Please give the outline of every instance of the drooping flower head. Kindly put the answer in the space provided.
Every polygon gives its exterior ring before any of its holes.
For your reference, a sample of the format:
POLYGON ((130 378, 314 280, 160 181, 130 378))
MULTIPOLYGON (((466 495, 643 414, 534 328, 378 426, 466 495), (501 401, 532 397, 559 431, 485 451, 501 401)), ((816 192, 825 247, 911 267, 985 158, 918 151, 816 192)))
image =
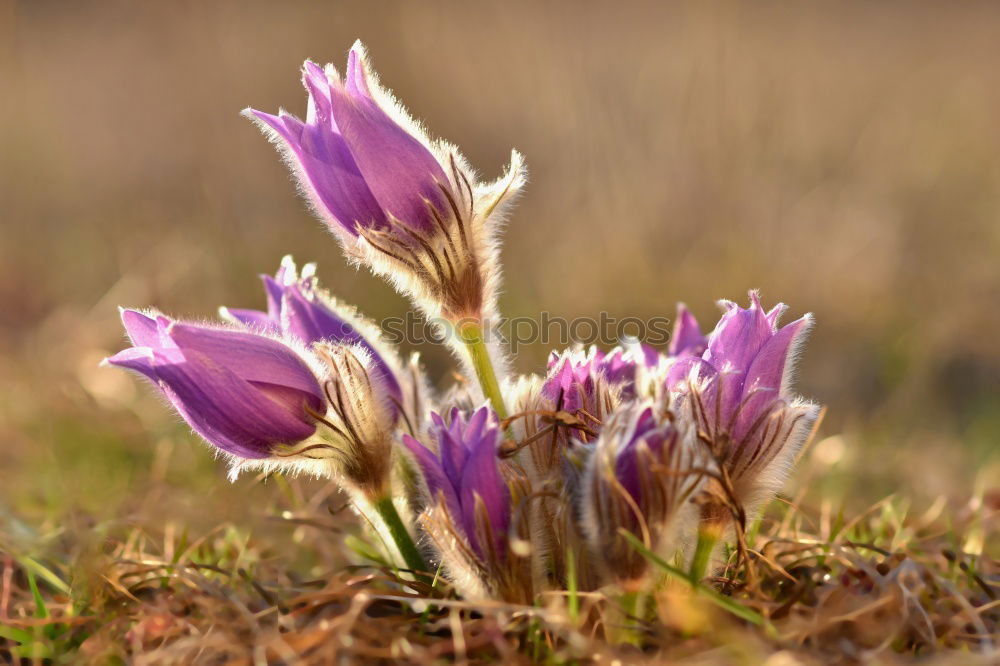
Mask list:
POLYGON ((751 305, 745 309, 729 301, 719 302, 725 312, 707 342, 707 347, 701 355, 681 356, 667 374, 667 388, 679 395, 684 409, 699 425, 711 441, 714 452, 732 479, 739 498, 749 505, 754 505, 783 482, 791 462, 818 415, 817 406, 793 396, 791 386, 795 356, 814 320, 810 314, 779 328, 778 320, 787 307, 782 303, 765 312, 756 292, 750 292, 751 305))
POLYGON ((292 258, 286 255, 274 277, 262 275, 267 301, 267 311, 229 308, 220 309, 223 317, 237 321, 252 330, 258 330, 296 340, 308 347, 321 342, 362 347, 370 359, 374 371, 381 375, 381 382, 391 402, 398 407, 404 401, 398 375, 399 371, 393 350, 382 347, 378 351, 372 340, 377 340, 378 329, 366 320, 353 308, 340 303, 319 286, 315 274, 315 264, 305 264, 300 275, 292 258))
POLYGON ((605 573, 619 580, 636 580, 646 568, 645 559, 622 538, 618 531, 622 528, 647 542, 648 547, 656 550, 675 527, 679 516, 690 514, 688 500, 704 482, 704 472, 708 459, 705 450, 694 441, 693 432, 679 430, 673 421, 658 413, 651 404, 641 403, 620 408, 604 427, 592 451, 581 487, 584 531, 593 555, 605 573))
POLYGON ((257 122, 281 149, 315 211, 339 239, 348 255, 369 265, 409 293, 432 317, 441 314, 453 321, 467 317, 479 320, 493 312, 498 279, 496 227, 504 206, 523 184, 523 164, 515 151, 507 174, 492 184, 479 184, 456 148, 442 142, 433 142, 379 83, 369 67, 363 46, 357 42, 350 52, 344 77, 330 64, 324 69, 309 60, 303 65, 303 82, 310 96, 305 123, 281 110, 277 116, 250 109, 244 113, 257 122))
POLYGON ((139 372, 154 382, 178 412, 206 441, 226 453, 242 459, 262 459, 270 457, 278 447, 296 444, 312 436, 316 430, 316 415, 326 411, 326 399, 313 368, 291 348, 274 339, 251 332, 179 322, 157 314, 148 315, 135 310, 123 309, 122 320, 133 346, 107 359, 107 363, 139 372))

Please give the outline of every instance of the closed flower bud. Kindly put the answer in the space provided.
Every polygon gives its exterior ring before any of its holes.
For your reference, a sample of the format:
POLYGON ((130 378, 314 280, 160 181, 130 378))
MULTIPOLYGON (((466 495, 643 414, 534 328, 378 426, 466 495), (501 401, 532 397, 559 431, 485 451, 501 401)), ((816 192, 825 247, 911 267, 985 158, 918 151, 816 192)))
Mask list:
POLYGON ((633 549, 618 531, 623 529, 644 540, 651 549, 662 552, 678 547, 671 539, 680 521, 695 518, 693 506, 688 501, 703 483, 708 459, 706 452, 695 440, 693 431, 679 430, 669 418, 659 415, 650 404, 640 404, 620 409, 604 427, 591 455, 581 484, 582 504, 582 527, 593 557, 605 575, 620 581, 640 579, 646 568, 645 558, 633 549))
POLYGON ((602 364, 605 359, 605 355, 594 347, 587 351, 578 349, 551 353, 548 363, 548 373, 541 389, 541 397, 557 412, 563 412, 573 415, 579 420, 582 427, 578 428, 576 435, 579 440, 586 442, 592 440, 594 429, 599 427, 604 418, 611 413, 620 401, 620 393, 608 380, 606 369, 602 364))
POLYGON ((508 173, 494 183, 481 184, 453 145, 431 141, 371 73, 363 47, 358 42, 351 50, 343 77, 330 65, 323 69, 308 60, 303 67, 303 82, 310 96, 305 123, 281 110, 277 116, 250 109, 245 113, 259 124, 281 149, 315 211, 341 242, 348 256, 363 262, 405 290, 433 317, 441 314, 452 321, 468 318, 478 321, 493 314, 498 278, 496 234, 503 208, 524 182, 522 159, 515 151, 508 173))
POLYGON ((137 371, 156 383, 179 414, 209 443, 237 459, 261 460, 272 457, 281 447, 295 445, 313 436, 316 431, 315 415, 326 410, 324 393, 312 367, 292 348, 272 338, 245 331, 173 321, 163 316, 122 309, 122 320, 133 346, 107 359, 107 363, 137 371))
POLYGON ((427 507, 421 519, 436 548, 449 575, 465 596, 476 598, 497 595, 507 598, 526 563, 509 561, 517 556, 508 551, 512 517, 512 495, 497 455, 501 435, 495 413, 484 405, 467 418, 457 409, 452 410, 448 423, 436 413, 432 414, 431 440, 435 446, 433 450, 411 436, 403 435, 403 442, 414 458, 427 491, 427 507))

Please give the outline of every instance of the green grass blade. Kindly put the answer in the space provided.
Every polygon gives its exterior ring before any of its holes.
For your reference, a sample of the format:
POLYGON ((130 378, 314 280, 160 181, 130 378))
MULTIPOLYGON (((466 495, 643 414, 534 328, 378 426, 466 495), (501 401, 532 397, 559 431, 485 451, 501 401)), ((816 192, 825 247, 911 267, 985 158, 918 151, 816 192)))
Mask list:
POLYGON ((742 605, 735 601, 702 584, 693 582, 687 572, 671 565, 650 550, 635 536, 624 529, 620 529, 619 534, 628 541, 630 545, 656 567, 671 577, 689 584, 700 594, 716 605, 733 615, 753 624, 764 627, 770 627, 770 623, 759 613, 742 605))
POLYGON ((35 617, 39 619, 48 619, 49 613, 46 604, 39 590, 34 572, 30 569, 26 571, 29 587, 36 605, 35 617))
POLYGON ((32 633, 12 626, 0 624, 0 638, 14 641, 21 644, 29 644, 34 641, 34 637, 32 633))
POLYGON ((51 571, 36 560, 27 556, 18 557, 19 564, 28 572, 32 572, 50 585, 59 592, 68 596, 71 595, 71 590, 68 584, 51 571))

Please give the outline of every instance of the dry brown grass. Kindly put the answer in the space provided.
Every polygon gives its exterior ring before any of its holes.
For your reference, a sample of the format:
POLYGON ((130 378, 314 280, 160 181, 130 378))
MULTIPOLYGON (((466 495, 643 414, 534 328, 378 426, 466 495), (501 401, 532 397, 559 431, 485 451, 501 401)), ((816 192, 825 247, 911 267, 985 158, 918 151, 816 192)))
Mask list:
POLYGON ((722 567, 712 583, 732 607, 720 606, 682 580, 666 579, 655 589, 641 617, 623 617, 615 595, 551 591, 531 606, 468 603, 458 599, 441 580, 434 586, 409 582, 365 555, 370 552, 337 513, 338 495, 307 488, 295 481, 273 494, 267 513, 279 529, 257 535, 228 523, 194 537, 173 527, 93 525, 89 549, 78 550, 79 540, 54 537, 38 558, 10 552, 3 560, 0 614, 4 631, 0 654, 104 663, 326 663, 346 659, 352 663, 568 663, 659 662, 699 664, 754 664, 897 663, 913 657, 932 657, 936 663, 990 663, 1000 636, 1000 563, 987 553, 995 551, 999 498, 976 496, 960 507, 938 502, 920 516, 905 516, 905 502, 889 497, 852 518, 778 501, 758 532, 749 534, 750 565, 722 567), (733 616, 732 608, 762 617, 759 625, 733 616), (329 568, 330 547, 339 552, 334 559, 355 563, 329 568))

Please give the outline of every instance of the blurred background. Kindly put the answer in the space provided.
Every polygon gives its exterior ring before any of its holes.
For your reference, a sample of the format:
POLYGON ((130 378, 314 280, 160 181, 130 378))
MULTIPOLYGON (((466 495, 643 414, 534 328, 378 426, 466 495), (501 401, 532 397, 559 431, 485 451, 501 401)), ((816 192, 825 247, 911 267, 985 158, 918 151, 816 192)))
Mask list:
MULTIPOLYGON (((793 498, 803 486, 861 507, 897 491, 923 506, 940 496, 956 502, 999 482, 1000 407, 1000 7, 994 3, 862 3, 458 2, 64 2, 0 1, 0 428, 0 516, 7 528, 140 515, 155 524, 176 520, 197 526, 230 519, 245 523, 266 490, 248 478, 230 486, 223 469, 148 389, 126 373, 97 363, 124 345, 116 305, 154 306, 176 316, 211 318, 220 304, 254 308, 263 302, 257 274, 273 272, 283 254, 318 263, 326 286, 376 319, 402 314, 407 304, 374 277, 346 266, 335 243, 307 211, 272 147, 238 112, 245 107, 305 113, 298 69, 305 58, 341 65, 353 40, 363 39, 384 82, 434 134, 458 144, 485 177, 499 176, 513 146, 526 155, 532 178, 506 233, 504 311, 509 316, 669 316, 681 299, 711 328, 718 297, 745 301, 747 288, 761 288, 766 303, 788 302, 792 318, 811 310, 819 322, 799 369, 799 390, 829 407, 810 461, 788 489, 793 498)), ((450 358, 439 348, 421 349, 437 384, 451 382, 450 358)), ((538 344, 522 349, 514 364, 522 373, 540 370, 549 349, 538 344)))

